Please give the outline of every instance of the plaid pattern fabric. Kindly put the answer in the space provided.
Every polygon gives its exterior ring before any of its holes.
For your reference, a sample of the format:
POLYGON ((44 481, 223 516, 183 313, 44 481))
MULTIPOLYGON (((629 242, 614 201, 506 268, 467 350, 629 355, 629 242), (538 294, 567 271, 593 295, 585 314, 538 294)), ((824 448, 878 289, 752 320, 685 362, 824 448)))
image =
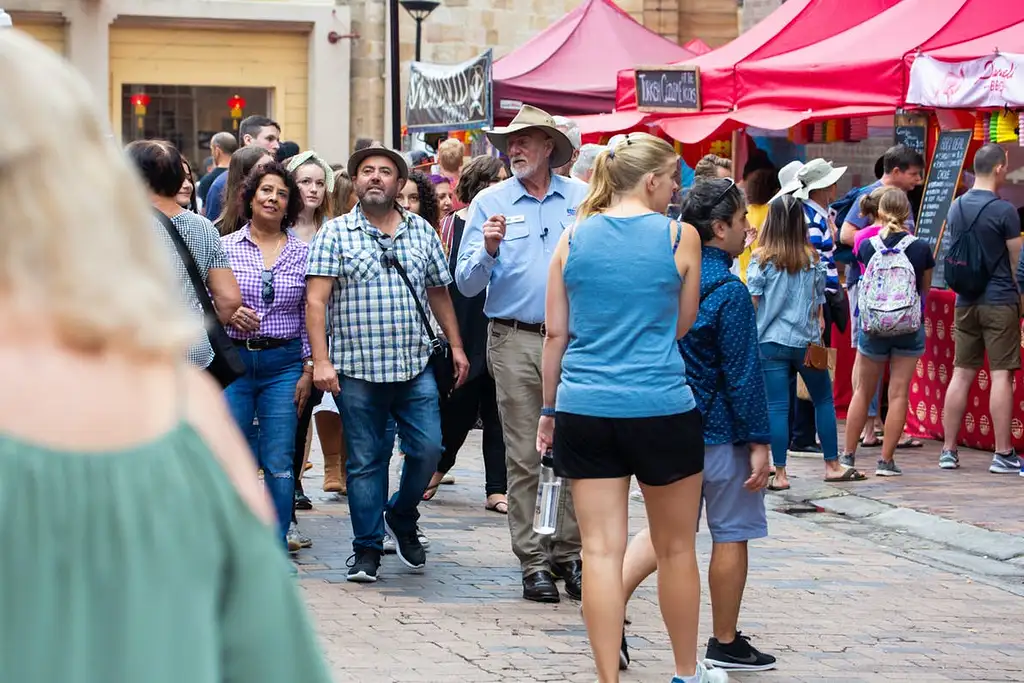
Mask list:
MULTIPOLYGON (((370 224, 358 205, 352 212, 327 222, 316 235, 310 247, 307 275, 336 278, 329 304, 328 327, 332 338, 331 359, 336 369, 345 376, 377 383, 408 381, 423 372, 430 355, 429 339, 418 315, 413 297, 394 268, 382 264, 383 249, 379 242, 385 235, 370 224)), ((420 217, 396 207, 403 219, 393 235, 391 252, 404 267, 422 304, 427 307, 426 288, 448 286, 451 278, 441 241, 434 229, 420 217)))
POLYGON ((289 233, 287 239, 270 271, 274 275, 268 286, 273 292, 273 299, 268 305, 263 296, 264 261, 258 245, 251 239, 250 226, 246 225, 241 229, 220 239, 241 291, 243 304, 257 313, 261 319, 260 329, 256 333, 246 334, 230 326, 226 328, 228 335, 236 339, 267 337, 279 339, 293 339, 301 337, 303 344, 303 357, 308 358, 310 354, 305 319, 305 278, 309 249, 300 239, 289 233))
MULTIPOLYGON (((230 268, 230 264, 224 252, 218 231, 209 220, 189 211, 185 211, 171 218, 172 222, 182 236, 192 255, 203 281, 207 282, 209 270, 219 268, 230 268)), ((202 316, 202 308, 193 288, 184 264, 179 256, 174 243, 167 233, 162 223, 154 217, 153 225, 164 244, 170 257, 185 300, 189 308, 202 316)), ((214 354, 207 335, 204 333, 189 349, 187 358, 190 364, 200 368, 207 368, 212 361, 214 354)))

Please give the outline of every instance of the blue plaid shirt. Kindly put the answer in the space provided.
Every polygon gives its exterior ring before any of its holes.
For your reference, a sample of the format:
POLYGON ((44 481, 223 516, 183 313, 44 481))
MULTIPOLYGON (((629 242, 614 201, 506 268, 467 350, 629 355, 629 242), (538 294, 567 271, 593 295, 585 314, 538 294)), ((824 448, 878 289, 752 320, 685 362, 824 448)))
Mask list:
POLYGON ((725 251, 705 245, 702 249, 701 278, 701 303, 695 323, 679 344, 686 365, 687 379, 704 419, 704 440, 706 445, 755 443, 768 444, 770 440, 766 393, 760 361, 755 313, 750 294, 740 279, 729 272, 732 259, 725 251))
MULTIPOLYGON (((358 205, 349 213, 327 222, 318 232, 310 246, 307 275, 336 278, 328 306, 327 326, 332 339, 331 359, 334 366, 344 376, 376 383, 409 381, 425 370, 431 351, 429 339, 417 311, 414 298, 394 267, 385 267, 382 263, 383 250, 377 240, 387 237, 370 224, 358 205)), ((396 207, 402 214, 402 221, 394 233, 391 252, 404 267, 422 305, 427 310, 426 289, 432 287, 445 287, 452 282, 442 244, 435 230, 423 218, 396 207)))

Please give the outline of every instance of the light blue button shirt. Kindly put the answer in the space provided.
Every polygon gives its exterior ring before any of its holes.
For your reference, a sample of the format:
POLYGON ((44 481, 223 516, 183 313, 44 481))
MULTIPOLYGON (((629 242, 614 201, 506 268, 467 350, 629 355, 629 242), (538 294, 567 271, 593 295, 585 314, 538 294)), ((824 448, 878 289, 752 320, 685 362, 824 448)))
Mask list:
POLYGON ((577 180, 553 175, 546 195, 541 201, 531 196, 518 179, 511 178, 481 192, 470 205, 464 234, 460 247, 456 272, 456 283, 462 294, 470 298, 487 289, 484 311, 489 318, 505 318, 527 323, 538 323, 544 320, 546 286, 550 261, 563 231, 575 222, 576 209, 586 195, 589 186, 577 180), (504 214, 506 221, 506 232, 496 257, 489 256, 485 248, 482 227, 489 216, 504 214))

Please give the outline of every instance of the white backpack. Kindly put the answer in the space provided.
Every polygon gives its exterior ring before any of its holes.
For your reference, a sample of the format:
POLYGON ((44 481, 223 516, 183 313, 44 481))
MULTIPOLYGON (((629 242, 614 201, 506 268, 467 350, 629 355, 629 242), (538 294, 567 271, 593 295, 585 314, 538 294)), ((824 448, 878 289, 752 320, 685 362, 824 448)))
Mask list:
POLYGON ((874 336, 890 337, 917 332, 922 325, 921 297, 917 289, 916 271, 904 250, 917 239, 909 234, 892 248, 886 247, 880 236, 876 235, 869 240, 875 251, 868 264, 859 284, 858 305, 861 331, 874 336))

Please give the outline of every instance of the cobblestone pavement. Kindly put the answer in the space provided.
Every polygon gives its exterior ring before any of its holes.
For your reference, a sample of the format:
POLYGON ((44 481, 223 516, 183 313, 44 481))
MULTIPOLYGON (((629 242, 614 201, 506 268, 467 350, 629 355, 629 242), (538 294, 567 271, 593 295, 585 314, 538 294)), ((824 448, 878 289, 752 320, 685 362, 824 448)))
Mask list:
MULTIPOLYGON (((337 681, 359 683, 414 681, 477 683, 596 680, 577 603, 565 600, 555 607, 521 600, 520 576, 510 549, 505 518, 483 510, 483 484, 479 453, 479 432, 473 432, 455 468, 456 486, 443 486, 434 501, 424 505, 421 526, 432 542, 424 574, 410 573, 392 555, 385 558, 379 583, 365 587, 344 582, 345 561, 350 553, 351 533, 345 499, 322 500, 319 453, 312 457, 317 466, 304 481, 316 509, 301 516, 301 527, 315 542, 299 556, 301 585, 337 681)), ((732 675, 738 681, 1019 681, 1024 680, 1018 642, 1024 600, 990 581, 979 582, 966 575, 918 563, 874 543, 805 517, 771 512, 771 538, 752 544, 750 577, 740 626, 759 647, 780 657, 777 672, 732 675)), ((666 683, 673 674, 668 645, 657 606, 653 579, 641 587, 630 608, 629 642, 635 659, 622 681, 666 683)), ((698 540, 702 575, 706 569, 711 541, 703 531, 698 540)), ((710 632, 710 612, 705 588, 700 637, 706 640, 710 632)), ((631 503, 631 529, 643 526, 643 505, 631 503)), ((991 509, 1004 518, 1015 514, 1019 506, 994 505, 991 509)), ((909 475, 886 486, 908 485, 914 480, 909 475)), ((917 467, 902 459, 905 472, 917 467)))

